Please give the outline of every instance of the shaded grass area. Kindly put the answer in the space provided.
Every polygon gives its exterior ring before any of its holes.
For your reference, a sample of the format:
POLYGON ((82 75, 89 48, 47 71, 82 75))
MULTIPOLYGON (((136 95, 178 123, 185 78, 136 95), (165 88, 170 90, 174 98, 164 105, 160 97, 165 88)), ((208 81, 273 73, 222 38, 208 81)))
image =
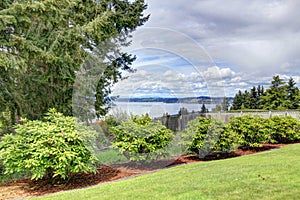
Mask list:
POLYGON ((120 152, 114 149, 108 149, 104 151, 100 151, 96 153, 96 157, 97 157, 99 161, 98 165, 102 165, 101 164, 105 165, 109 165, 118 163, 122 163, 128 161, 120 152))
POLYGON ((183 165, 171 168, 129 179, 77 190, 63 192, 37 198, 38 199, 130 199, 300 199, 300 144, 296 144, 287 146, 274 150, 246 156, 223 160, 183 165))

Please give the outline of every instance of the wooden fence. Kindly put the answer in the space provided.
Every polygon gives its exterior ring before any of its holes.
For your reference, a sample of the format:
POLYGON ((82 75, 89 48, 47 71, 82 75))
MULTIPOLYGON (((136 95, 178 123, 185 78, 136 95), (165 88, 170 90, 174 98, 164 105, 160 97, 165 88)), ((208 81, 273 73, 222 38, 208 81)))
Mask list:
POLYGON ((199 112, 185 113, 181 113, 174 115, 163 115, 165 116, 158 118, 154 118, 157 120, 161 121, 163 125, 164 125, 169 129, 173 130, 174 131, 180 131, 187 127, 187 123, 192 120, 200 116, 206 117, 210 117, 219 119, 226 123, 228 122, 231 117, 237 117, 245 115, 258 115, 267 118, 274 116, 281 116, 285 117, 290 116, 297 119, 300 119, 300 111, 256 111, 246 112, 240 111, 242 112, 224 112, 206 113, 204 114, 199 112))

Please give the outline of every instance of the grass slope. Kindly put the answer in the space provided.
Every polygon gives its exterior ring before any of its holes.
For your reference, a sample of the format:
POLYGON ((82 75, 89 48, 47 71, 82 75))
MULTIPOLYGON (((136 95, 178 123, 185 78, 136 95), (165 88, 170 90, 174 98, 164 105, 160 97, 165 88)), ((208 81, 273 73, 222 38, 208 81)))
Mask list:
POLYGON ((72 191, 63 192, 37 198, 38 199, 62 199, 70 199, 74 200, 79 199, 159 199, 256 199, 300 199, 300 144, 285 146, 280 149, 270 151, 252 155, 224 160, 183 165, 159 171, 155 173, 143 175, 138 177, 125 180, 72 191))

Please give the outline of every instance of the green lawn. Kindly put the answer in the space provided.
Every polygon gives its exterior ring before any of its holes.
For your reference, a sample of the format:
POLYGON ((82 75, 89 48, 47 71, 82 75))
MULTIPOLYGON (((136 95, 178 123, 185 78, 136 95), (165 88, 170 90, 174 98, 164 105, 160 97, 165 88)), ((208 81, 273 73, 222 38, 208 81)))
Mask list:
POLYGON ((79 199, 147 199, 242 199, 300 199, 300 144, 283 147, 279 149, 252 155, 224 160, 214 161, 183 165, 125 180, 72 191, 63 192, 38 198, 39 199, 62 199, 60 200, 70 199, 74 200, 79 199))

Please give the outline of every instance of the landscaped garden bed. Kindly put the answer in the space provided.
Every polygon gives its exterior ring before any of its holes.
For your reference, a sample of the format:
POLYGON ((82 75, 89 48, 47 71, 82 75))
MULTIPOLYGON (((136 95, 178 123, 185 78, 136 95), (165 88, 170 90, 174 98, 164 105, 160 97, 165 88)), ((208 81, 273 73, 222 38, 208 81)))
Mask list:
POLYGON ((197 154, 187 154, 173 159, 160 159, 147 164, 140 165, 136 162, 132 162, 115 165, 99 167, 96 174, 90 173, 89 174, 79 173, 64 182, 53 184, 47 179, 36 181, 29 179, 25 179, 3 184, 0 185, 0 199, 10 199, 43 195, 68 190, 81 188, 103 183, 119 180, 141 174, 152 172, 164 168, 194 162, 199 162, 208 161, 231 158, 255 153, 281 147, 288 144, 265 144, 261 147, 256 147, 245 149, 240 148, 235 151, 216 153, 216 152, 209 154, 203 158, 199 158, 197 154))

